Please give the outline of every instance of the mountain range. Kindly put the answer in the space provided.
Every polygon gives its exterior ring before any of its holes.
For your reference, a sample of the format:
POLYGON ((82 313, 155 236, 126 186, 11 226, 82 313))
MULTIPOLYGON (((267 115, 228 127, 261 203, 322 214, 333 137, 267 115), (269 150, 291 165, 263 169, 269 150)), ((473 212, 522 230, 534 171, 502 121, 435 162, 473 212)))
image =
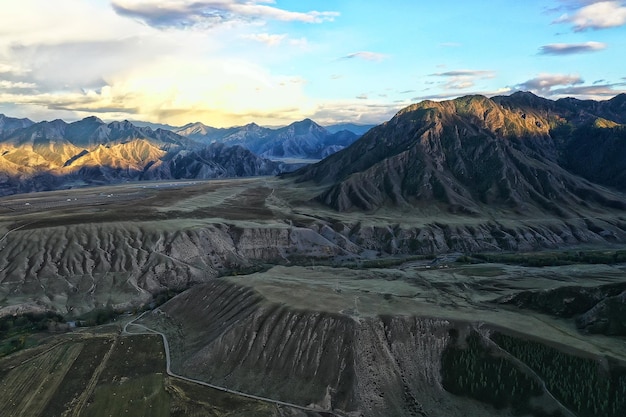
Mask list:
POLYGON ((346 130, 332 134, 309 119, 278 129, 263 128, 253 124, 227 129, 216 129, 196 123, 183 128, 176 129, 178 133, 158 127, 138 126, 128 121, 106 123, 94 116, 70 124, 60 120, 35 123, 27 119, 18 119, 0 115, 0 195, 22 192, 47 190, 87 184, 107 184, 126 180, 165 179, 199 179, 265 175, 273 175, 302 165, 271 161, 267 158, 321 158, 352 143, 359 136, 346 130))
POLYGON ((127 180, 162 179, 198 179, 279 174, 293 170, 295 166, 285 163, 290 159, 326 159, 290 174, 299 182, 311 181, 327 187, 315 200, 338 210, 374 210, 386 206, 413 206, 434 202, 445 205, 452 212, 478 213, 485 206, 496 206, 522 213, 578 213, 578 208, 593 205, 622 209, 626 207, 623 193, 626 189, 626 93, 605 101, 581 100, 569 98, 552 101, 524 91, 508 96, 468 96, 443 102, 423 101, 401 110, 390 120, 367 131, 361 138, 346 128, 358 129, 359 125, 338 125, 327 129, 308 119, 275 129, 252 124, 229 128, 215 128, 199 123, 193 123, 171 130, 136 125, 128 121, 106 123, 93 116, 70 124, 60 120, 39 123, 0 115, 0 195, 90 184, 103 184, 127 180))
POLYGON ((299 182, 311 181, 327 186, 316 200, 341 211, 357 209, 373 210, 386 206, 413 206, 434 202, 445 205, 453 212, 479 212, 484 206, 497 206, 524 213, 545 211, 561 215, 591 205, 625 209, 626 200, 621 192, 626 190, 626 93, 607 101, 564 99, 553 101, 523 91, 509 96, 499 96, 490 99, 482 96, 469 96, 442 102, 426 101, 404 108, 389 121, 369 131, 356 143, 316 164, 301 169, 293 174, 299 182))
POLYGON ((351 127, 359 132, 363 131, 356 125, 346 125, 345 128, 331 131, 321 126, 309 119, 305 119, 277 129, 262 127, 254 123, 239 127, 227 128, 213 128, 200 123, 192 123, 175 130, 179 134, 201 143, 221 142, 230 145, 240 145, 258 155, 269 159, 286 158, 321 159, 353 143, 360 135, 347 129, 351 127))

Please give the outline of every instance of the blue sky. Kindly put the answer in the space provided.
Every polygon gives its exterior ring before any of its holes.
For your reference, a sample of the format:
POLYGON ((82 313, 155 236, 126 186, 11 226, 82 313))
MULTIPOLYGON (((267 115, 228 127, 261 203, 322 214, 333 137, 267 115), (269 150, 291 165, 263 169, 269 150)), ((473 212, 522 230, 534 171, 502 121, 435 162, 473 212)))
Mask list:
POLYGON ((553 0, 517 2, 501 0, 464 1, 380 0, 299 1, 241 0, 22 0, 5 2, 0 20, 0 113, 37 120, 60 118, 73 121, 93 114, 105 120, 121 119, 142 120, 180 125, 197 120, 212 126, 242 125, 253 121, 265 125, 282 125, 309 117, 323 124, 342 122, 377 123, 387 120, 403 106, 426 99, 442 100, 470 94, 497 95, 527 89, 550 99, 568 96, 606 100, 626 90, 626 1, 553 0))

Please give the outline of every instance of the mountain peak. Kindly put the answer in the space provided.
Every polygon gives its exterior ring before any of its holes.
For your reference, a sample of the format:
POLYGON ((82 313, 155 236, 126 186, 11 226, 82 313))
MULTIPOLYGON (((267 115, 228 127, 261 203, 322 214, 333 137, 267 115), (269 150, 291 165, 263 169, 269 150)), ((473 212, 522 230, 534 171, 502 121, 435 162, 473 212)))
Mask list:
POLYGON ((95 116, 89 116, 81 120, 83 122, 96 123, 100 124, 104 124, 104 122, 99 118, 95 116))
POLYGON ((210 127, 199 121, 194 122, 188 123, 177 129, 180 130, 195 128, 205 128, 210 127))
POLYGON ((137 127, 129 121, 128 120, 124 120, 122 121, 115 121, 108 124, 108 127, 112 129, 127 130, 133 129, 137 127))
POLYGON ((514 98, 527 98, 525 99, 532 98, 540 98, 540 97, 529 91, 516 91, 516 92, 510 95, 509 97, 514 98))
MULTIPOLYGON (((480 212, 481 207, 494 205, 520 212, 548 212, 562 216, 567 207, 575 207, 582 201, 604 207, 626 207, 620 197, 600 189, 558 165, 561 144, 550 137, 550 126, 566 120, 577 121, 581 112, 529 93, 521 92, 511 96, 490 99, 483 96, 467 96, 440 102, 421 102, 401 110, 391 121, 373 129, 350 147, 298 172, 300 182, 310 180, 330 186, 316 199, 338 210, 364 209, 375 210, 387 204, 400 206, 434 202, 447 205, 453 211, 480 212)), ((600 112, 609 118, 620 112, 600 101, 584 107, 586 112, 600 112)))
POLYGON ((300 121, 293 122, 290 126, 311 127, 325 129, 325 128, 317 123, 313 120, 309 118, 306 118, 300 121))

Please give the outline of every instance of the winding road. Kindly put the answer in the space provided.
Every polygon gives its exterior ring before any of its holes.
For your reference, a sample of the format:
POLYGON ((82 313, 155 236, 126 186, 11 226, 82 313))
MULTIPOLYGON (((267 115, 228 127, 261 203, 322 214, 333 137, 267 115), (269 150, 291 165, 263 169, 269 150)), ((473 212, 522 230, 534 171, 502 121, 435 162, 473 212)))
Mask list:
POLYGON ((270 398, 259 396, 230 389, 225 387, 219 386, 195 379, 186 377, 175 373, 171 370, 171 354, 168 340, 165 334, 147 327, 147 326, 135 322, 151 311, 146 311, 125 324, 122 331, 122 335, 138 335, 153 334, 160 335, 163 341, 166 359, 166 372, 168 376, 192 383, 202 385, 217 390, 242 397, 274 404, 276 405, 288 407, 308 412, 320 413, 328 416, 343 417, 348 417, 347 414, 339 413, 333 410, 327 410, 303 406, 270 398), (144 330, 141 332, 128 332, 128 326, 135 326, 144 330))
POLYGON ((0 238, 0 242, 2 242, 10 233, 25 227, 30 225, 34 223, 35 222, 31 222, 31 223, 24 224, 22 225, 9 230, 0 238))

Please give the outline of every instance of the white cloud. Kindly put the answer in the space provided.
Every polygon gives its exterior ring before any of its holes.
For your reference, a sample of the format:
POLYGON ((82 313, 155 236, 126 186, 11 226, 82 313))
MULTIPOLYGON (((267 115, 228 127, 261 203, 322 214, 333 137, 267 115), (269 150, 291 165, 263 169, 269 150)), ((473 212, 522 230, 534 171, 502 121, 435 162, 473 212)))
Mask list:
POLYGON ((281 43, 287 38, 287 34, 276 34, 261 33, 257 34, 248 34, 242 35, 242 38, 252 40, 269 45, 270 46, 275 46, 281 43))
POLYGON ((35 105, 47 108, 74 112, 83 117, 93 113, 105 113, 110 117, 142 119, 180 125, 193 120, 201 120, 215 126, 230 126, 254 121, 261 123, 289 122, 299 118, 308 111, 312 111, 313 105, 301 90, 305 81, 298 77, 273 75, 260 67, 242 60, 228 59, 211 60, 190 58, 173 60, 162 58, 144 65, 137 65, 133 69, 110 77, 107 85, 99 89, 86 89, 82 91, 61 91, 21 94, 14 92, 10 94, 0 94, 0 103, 35 105))
POLYGON ((353 59, 357 58, 369 61, 381 61, 387 57, 387 55, 379 53, 368 51, 362 51, 358 52, 351 53, 343 57, 343 59, 353 59))
POLYGON ((604 29, 621 26, 626 24, 626 7, 621 1, 601 1, 592 3, 584 6, 577 10, 572 14, 566 14, 555 20, 555 23, 569 23, 573 25, 575 31, 583 31, 589 29, 604 29))
POLYGON ((565 55, 592 52, 603 50, 608 46, 605 43, 590 41, 589 42, 581 43, 568 44, 564 43, 558 43, 545 45, 540 48, 540 53, 546 55, 565 55))
POLYGON ((475 86, 475 82, 480 79, 489 79, 495 77, 495 72, 490 70, 477 70, 461 69, 459 70, 455 70, 430 74, 430 76, 437 77, 441 77, 446 80, 441 86, 446 90, 462 90, 471 88, 475 86))
POLYGON ((551 96, 556 97, 574 96, 579 98, 601 100, 613 97, 621 93, 625 93, 626 89, 616 89, 612 88, 617 84, 607 84, 603 85, 583 86, 572 86, 551 90, 551 96))
POLYGON ((308 116, 320 124, 325 125, 346 122, 366 124, 378 124, 390 119, 402 108, 409 104, 408 102, 396 103, 389 103, 366 101, 358 99, 350 100, 342 99, 344 100, 329 100, 324 103, 317 106, 308 116))
MULTIPOLYGON (((41 117, 66 117, 70 120, 96 113, 107 120, 129 118, 185 124, 191 120, 201 120, 217 126, 241 125, 252 121, 273 124, 301 119, 316 106, 304 93, 306 80, 297 73, 269 70, 263 61, 271 62, 284 53, 280 48, 272 55, 260 52, 258 46, 241 41, 245 34, 260 25, 235 28, 224 25, 212 29, 210 34, 196 30, 162 30, 121 17, 111 9, 110 1, 86 2, 79 0, 24 0, 25 8, 15 8, 17 12, 2 24, 0 41, 0 107, 27 116, 24 110, 41 117)), ((293 47, 300 49, 308 46, 306 38, 290 38, 288 34, 266 34, 247 39, 274 44, 274 48, 293 47)))
POLYGON ((267 0, 165 0, 113 0, 112 5, 115 11, 120 15, 140 20, 151 26, 159 28, 213 27, 231 22, 243 21, 268 20, 291 21, 310 23, 320 23, 333 20, 339 13, 331 11, 323 11, 295 12, 268 5, 263 3, 275 3, 267 0))
POLYGON ((36 88, 36 84, 34 83, 22 82, 15 82, 7 80, 0 80, 0 89, 29 89, 36 88))
MULTIPOLYGON (((462 96, 457 92, 444 92, 442 93, 438 93, 413 97, 411 101, 435 100, 435 101, 452 99, 462 96)), ((481 95, 488 97, 492 97, 498 95, 503 95, 510 94, 513 89, 506 87, 493 90, 477 90, 470 92, 464 92, 462 95, 481 95)))
POLYGON ((565 74, 553 74, 543 73, 534 78, 517 85, 518 89, 532 91, 537 94, 555 99, 566 97, 576 97, 581 99, 604 100, 625 92, 624 87, 626 83, 609 83, 604 80, 596 80, 590 85, 582 85, 586 83, 579 75, 565 74))
POLYGON ((584 83, 581 77, 577 75, 561 74, 553 74, 543 73, 518 85, 519 88, 536 92, 543 94, 549 94, 552 88, 556 86, 569 86, 578 85, 584 83))
POLYGON ((494 71, 486 70, 471 70, 463 69, 461 70, 456 70, 444 72, 430 74, 431 76, 450 77, 460 77, 464 76, 471 77, 477 77, 492 78, 496 75, 494 71))
POLYGON ((95 1, 59 0, 50 1, 36 0, 21 0, 15 4, 7 5, 3 4, 0 43, 0 56, 5 47, 9 45, 54 44, 66 42, 113 40, 133 36, 143 25, 119 18, 112 10, 109 2, 100 0, 95 1))
POLYGON ((241 38, 251 40, 257 42, 263 43, 269 46, 276 46, 285 44, 291 46, 300 48, 304 48, 308 46, 308 42, 306 38, 291 38, 286 34, 253 33, 254 34, 245 34, 241 35, 241 38))

